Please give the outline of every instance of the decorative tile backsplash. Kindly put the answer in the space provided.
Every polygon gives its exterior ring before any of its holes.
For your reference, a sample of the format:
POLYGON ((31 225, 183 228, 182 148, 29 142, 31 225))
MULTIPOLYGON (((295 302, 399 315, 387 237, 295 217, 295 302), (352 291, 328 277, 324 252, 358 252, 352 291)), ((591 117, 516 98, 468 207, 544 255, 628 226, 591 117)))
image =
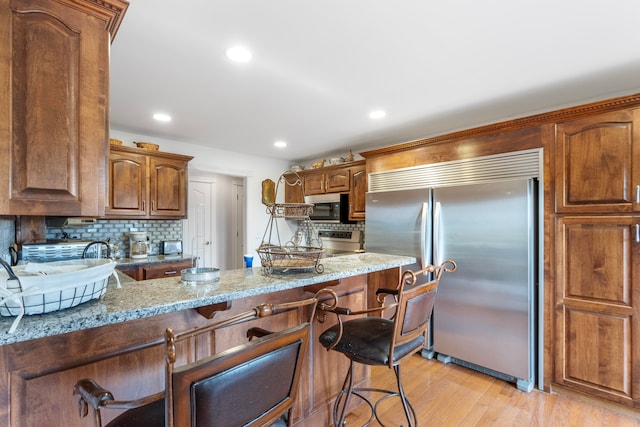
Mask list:
MULTIPOLYGON (((127 257, 129 253, 129 242, 128 235, 129 231, 146 231, 148 234, 151 252, 156 255, 159 251, 159 245, 162 240, 183 239, 183 229, 182 220, 98 220, 96 224, 84 227, 55 228, 51 227, 47 228, 46 239, 60 239, 66 236, 86 240, 106 240, 110 238, 110 242, 119 247, 123 256, 127 257)), ((14 241, 15 235, 14 217, 0 217, 0 256, 9 262, 9 245, 14 241)), ((323 223, 314 223, 314 227, 318 230, 359 230, 364 231, 365 225, 364 221, 353 224, 323 223)))
POLYGON ((10 244, 14 242, 15 236, 15 228, 14 217, 0 217, 0 255, 5 261, 10 262, 11 259, 9 249, 10 244))
POLYGON ((182 220, 98 220, 96 224, 84 227, 70 227, 66 228, 52 227, 48 227, 46 233, 46 239, 60 239, 66 237, 87 240, 105 240, 109 239, 112 244, 117 245, 124 257, 128 257, 129 251, 129 240, 128 233, 131 231, 142 231, 147 232, 150 245, 151 254, 158 254, 161 240, 167 240, 182 239, 183 233, 183 229, 182 220))
POLYGON ((365 222, 361 222, 351 223, 333 223, 313 222, 313 225, 316 230, 356 230, 365 231, 365 222))

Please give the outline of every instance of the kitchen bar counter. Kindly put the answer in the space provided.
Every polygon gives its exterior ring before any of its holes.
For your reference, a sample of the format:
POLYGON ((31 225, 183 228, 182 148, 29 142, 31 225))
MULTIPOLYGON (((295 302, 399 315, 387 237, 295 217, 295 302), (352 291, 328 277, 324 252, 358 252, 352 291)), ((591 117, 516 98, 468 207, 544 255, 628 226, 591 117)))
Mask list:
POLYGON ((222 271, 218 282, 194 286, 184 285, 179 277, 140 281, 136 281, 117 271, 122 288, 117 288, 113 276, 110 280, 106 294, 99 300, 88 302, 73 308, 42 315, 24 316, 14 334, 7 333, 14 317, 0 317, 0 345, 4 345, 63 334, 148 317, 194 308, 316 284, 398 267, 414 263, 416 259, 409 257, 368 253, 357 254, 321 259, 325 269, 321 275, 311 272, 301 272, 267 275, 259 268, 222 271))
MULTIPOLYGON (((401 267, 415 262, 415 258, 371 253, 363 253, 323 259, 324 273, 304 272, 267 275, 259 268, 222 271, 219 282, 196 286, 185 285, 177 278, 135 281, 117 270, 122 287, 118 288, 111 282, 103 298, 64 311, 24 317, 14 334, 7 333, 13 317, 0 318, 0 371, 5 373, 0 382, 0 425, 21 426, 82 427, 91 423, 79 417, 76 397, 72 395, 73 386, 81 378, 91 377, 114 393, 115 399, 129 399, 160 392, 164 387, 165 356, 164 333, 168 326, 178 332, 204 326, 246 311, 266 302, 277 304, 311 297, 319 288, 329 287, 337 294, 340 304, 358 310, 367 308, 369 295, 376 286, 397 283, 401 267)), ((312 322, 310 346, 306 354, 300 387, 300 399, 294 410, 293 423, 294 427, 325 427, 330 424, 332 405, 348 366, 348 359, 335 352, 328 352, 317 344, 319 335, 331 324, 319 320, 312 322)), ((205 357, 247 342, 247 329, 254 327, 277 331, 297 325, 309 317, 304 309, 293 309, 238 325, 219 329, 192 341, 184 349, 186 358, 205 357)), ((368 387, 369 370, 362 365, 354 374, 355 386, 368 387)), ((108 422, 119 414, 119 410, 103 411, 103 421, 108 422)))

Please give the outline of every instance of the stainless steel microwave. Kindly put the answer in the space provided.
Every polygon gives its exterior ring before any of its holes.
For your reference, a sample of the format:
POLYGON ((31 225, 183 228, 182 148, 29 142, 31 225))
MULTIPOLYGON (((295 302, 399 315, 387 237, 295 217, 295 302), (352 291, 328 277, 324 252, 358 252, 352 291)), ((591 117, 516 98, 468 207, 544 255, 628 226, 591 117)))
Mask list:
POLYGON ((348 209, 349 205, 348 198, 348 194, 331 193, 331 194, 305 196, 305 203, 310 203, 314 204, 313 212, 310 216, 310 220, 316 222, 339 223, 349 223, 348 214, 348 209))

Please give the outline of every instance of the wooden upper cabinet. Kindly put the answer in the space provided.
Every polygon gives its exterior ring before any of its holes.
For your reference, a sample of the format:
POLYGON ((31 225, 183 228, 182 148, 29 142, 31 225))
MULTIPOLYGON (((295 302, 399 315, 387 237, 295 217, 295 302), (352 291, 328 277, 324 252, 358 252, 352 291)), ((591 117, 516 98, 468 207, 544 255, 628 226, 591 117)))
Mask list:
POLYGON ((147 156, 139 154, 124 152, 120 152, 111 148, 109 158, 109 171, 107 215, 124 215, 133 217, 146 216, 147 182, 147 156))
POLYGON ((304 191, 305 195, 309 195, 326 194, 326 181, 324 173, 311 173, 307 172, 303 176, 304 191))
POLYGON ((560 213, 584 212, 582 213, 623 212, 640 211, 640 110, 636 109, 600 114, 587 118, 556 124, 555 158, 556 180, 556 211, 560 213))
POLYGON ((110 148, 109 163, 108 204, 105 217, 133 218, 185 218, 187 213, 187 164, 193 157, 159 152, 153 152, 130 147, 114 146, 110 148))
POLYGON ((336 168, 330 167, 307 171, 303 172, 304 189, 305 195, 316 195, 320 194, 345 192, 349 191, 350 187, 351 172, 349 167, 344 167, 336 168))
POLYGON ((352 180, 351 189, 349 193, 349 220, 356 221, 361 221, 365 219, 366 196, 367 188, 367 175, 364 160, 360 165, 351 167, 351 178, 352 180))
MULTIPOLYGON (((349 193, 349 220, 354 221, 360 221, 365 219, 365 196, 367 189, 367 178, 364 159, 359 161, 346 163, 338 166, 329 166, 325 168, 314 169, 298 172, 302 180, 304 193, 303 195, 300 186, 285 186, 285 203, 304 203, 304 195, 315 195, 331 193, 349 193)), ((290 176, 289 180, 293 182, 292 174, 287 174, 284 176, 290 176)))
POLYGON ((66 215, 99 216, 104 213, 107 151, 109 44, 128 5, 127 1, 111 0, 99 2, 84 0, 0 0, 0 172, 0 215, 66 215))
POLYGON ((350 187, 351 173, 351 168, 339 168, 341 169, 329 170, 326 173, 326 193, 342 192, 349 191, 350 187))
POLYGON ((183 159, 172 159, 155 157, 151 156, 149 159, 149 175, 150 191, 149 198, 150 202, 149 215, 154 216, 167 216, 186 217, 187 184, 187 160, 183 159))

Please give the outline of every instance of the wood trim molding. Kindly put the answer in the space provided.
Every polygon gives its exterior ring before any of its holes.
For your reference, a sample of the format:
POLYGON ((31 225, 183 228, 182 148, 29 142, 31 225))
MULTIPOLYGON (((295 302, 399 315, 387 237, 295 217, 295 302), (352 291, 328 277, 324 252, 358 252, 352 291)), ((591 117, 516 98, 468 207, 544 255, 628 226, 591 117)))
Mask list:
POLYGON ((159 157, 184 161, 190 161, 195 157, 190 156, 166 152, 133 147, 121 145, 110 145, 108 150, 115 152, 119 152, 137 154, 147 156, 159 157))
POLYGON ((490 134, 546 124, 598 113, 636 106, 640 106, 640 94, 615 98, 604 101, 599 101, 530 116, 459 131, 414 141, 407 142, 358 153, 366 158, 389 154, 438 143, 447 142, 490 134))
POLYGON ((126 0, 63 0, 60 2, 75 5, 85 10, 90 10, 92 14, 105 20, 107 30, 110 34, 110 41, 112 42, 122 22, 127 9, 130 3, 126 0))

